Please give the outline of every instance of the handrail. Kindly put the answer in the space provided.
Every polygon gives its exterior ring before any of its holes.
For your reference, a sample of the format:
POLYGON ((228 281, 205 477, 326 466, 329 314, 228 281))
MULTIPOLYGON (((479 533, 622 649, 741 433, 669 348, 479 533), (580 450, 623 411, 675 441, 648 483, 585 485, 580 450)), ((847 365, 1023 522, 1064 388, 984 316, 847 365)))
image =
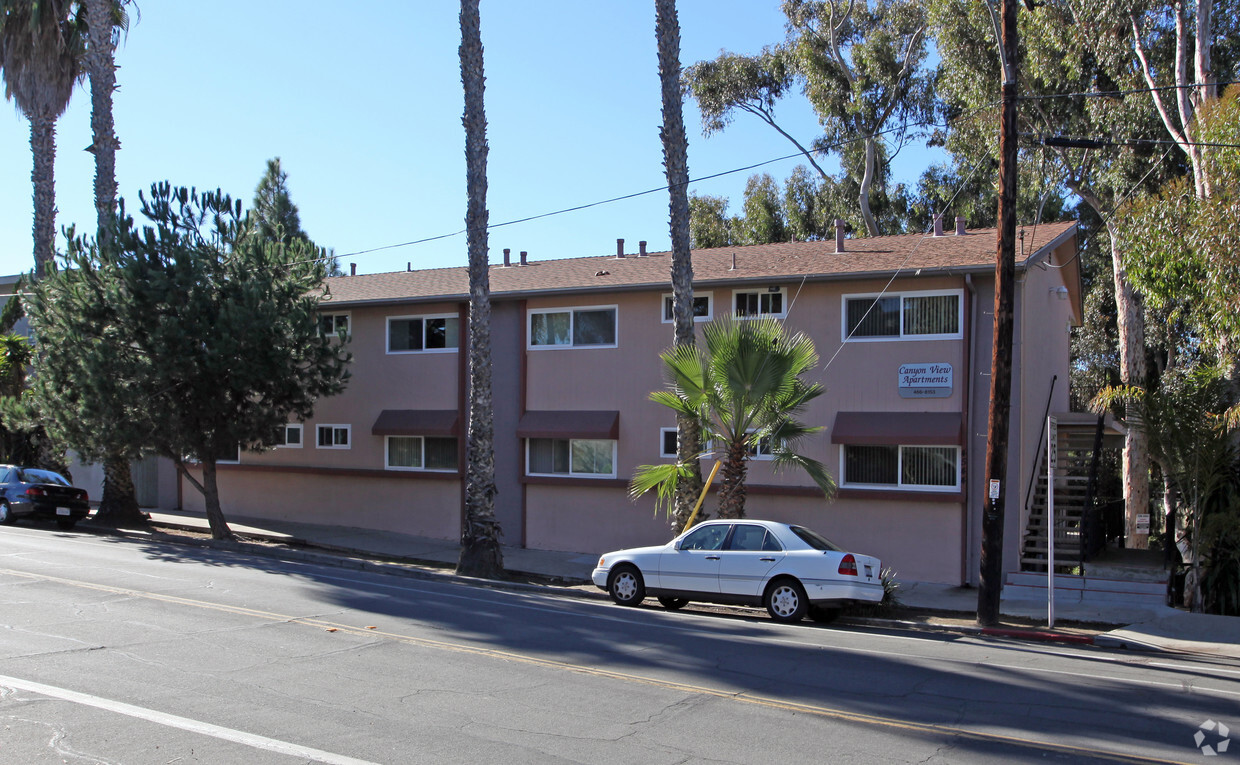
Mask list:
MULTIPOLYGON (((1030 476, 1029 485, 1024 503, 1024 509, 1027 513, 1034 489, 1034 483, 1038 474, 1037 467, 1043 456, 1044 437, 1047 431, 1045 424, 1049 415, 1049 409, 1051 405, 1055 384, 1058 376, 1053 374, 1044 414, 1041 421, 1042 425, 1039 429, 1039 441, 1035 451, 1035 461, 1030 476)), ((1052 528, 1048 521, 1048 529, 1052 528)))

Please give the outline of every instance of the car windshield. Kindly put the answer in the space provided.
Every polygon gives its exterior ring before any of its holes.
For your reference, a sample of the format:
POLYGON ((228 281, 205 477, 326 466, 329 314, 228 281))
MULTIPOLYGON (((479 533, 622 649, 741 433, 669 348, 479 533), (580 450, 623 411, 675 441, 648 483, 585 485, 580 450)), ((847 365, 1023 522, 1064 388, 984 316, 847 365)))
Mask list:
POLYGON ((826 551, 844 552, 843 548, 840 547, 816 532, 807 528, 798 526, 790 526, 791 531, 814 549, 826 551))
POLYGON ((54 484, 66 486, 70 485, 68 481, 62 476, 55 472, 39 469, 27 468, 19 470, 19 480, 24 483, 37 483, 54 484))

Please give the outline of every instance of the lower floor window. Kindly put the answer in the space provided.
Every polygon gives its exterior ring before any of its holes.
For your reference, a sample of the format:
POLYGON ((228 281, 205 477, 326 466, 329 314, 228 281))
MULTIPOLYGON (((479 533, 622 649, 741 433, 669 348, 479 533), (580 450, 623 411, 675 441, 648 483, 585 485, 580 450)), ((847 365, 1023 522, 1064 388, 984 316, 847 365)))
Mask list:
POLYGON ((615 441, 602 439, 562 439, 530 438, 527 442, 527 472, 532 475, 564 475, 594 477, 615 477, 615 441))
POLYGON ((391 469, 445 471, 456 471, 458 464, 458 454, 457 439, 452 437, 390 436, 386 440, 386 468, 391 469))
POLYGON ((916 489, 954 489, 959 487, 960 479, 959 461, 960 449, 954 446, 899 446, 895 445, 867 446, 845 445, 843 449, 843 484, 916 489))

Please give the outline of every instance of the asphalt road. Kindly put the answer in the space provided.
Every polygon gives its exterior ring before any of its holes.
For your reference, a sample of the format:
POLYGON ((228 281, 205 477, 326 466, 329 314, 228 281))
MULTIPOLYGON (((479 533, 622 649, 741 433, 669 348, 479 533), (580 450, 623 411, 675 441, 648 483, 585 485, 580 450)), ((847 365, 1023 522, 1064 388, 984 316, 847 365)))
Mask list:
POLYGON ((626 609, 592 600, 399 577, 206 549, 19 526, 0 528, 0 763, 506 763, 672 763, 1203 762, 1198 743, 1222 749, 1219 721, 1240 740, 1240 664, 1209 659, 1011 642, 997 639, 775 624, 755 611, 753 618, 650 608, 626 609))

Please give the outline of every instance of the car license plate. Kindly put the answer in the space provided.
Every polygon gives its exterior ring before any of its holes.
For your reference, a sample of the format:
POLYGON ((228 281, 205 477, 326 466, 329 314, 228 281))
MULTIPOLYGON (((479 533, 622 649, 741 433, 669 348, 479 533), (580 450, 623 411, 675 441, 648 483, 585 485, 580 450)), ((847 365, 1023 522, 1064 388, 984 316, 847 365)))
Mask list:
POLYGON ((871 565, 865 565, 865 576, 868 578, 872 578, 873 574, 871 565))
POLYGON ((59 516, 68 516, 71 514, 71 510, 66 507, 58 507, 56 510, 56 514, 59 516))

